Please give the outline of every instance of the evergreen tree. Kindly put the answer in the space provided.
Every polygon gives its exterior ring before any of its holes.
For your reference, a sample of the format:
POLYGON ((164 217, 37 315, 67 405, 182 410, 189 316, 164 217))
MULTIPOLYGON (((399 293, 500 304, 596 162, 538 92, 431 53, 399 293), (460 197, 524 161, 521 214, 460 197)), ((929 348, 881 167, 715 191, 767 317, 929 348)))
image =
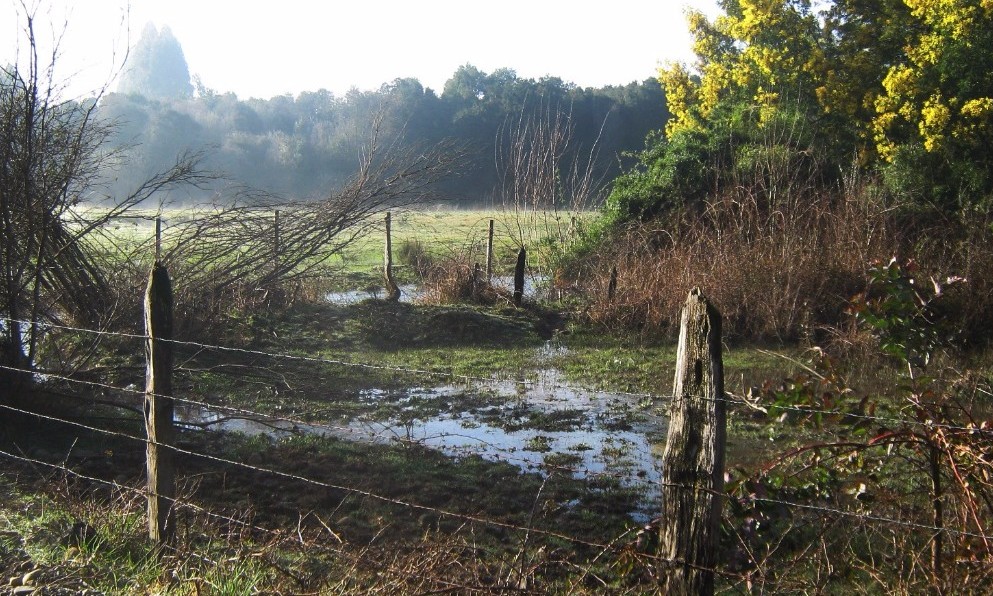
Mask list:
POLYGON ((132 51, 118 87, 120 93, 141 95, 147 98, 163 100, 184 99, 192 97, 194 89, 181 45, 166 25, 159 31, 153 24, 149 23, 145 27, 139 40, 132 51))

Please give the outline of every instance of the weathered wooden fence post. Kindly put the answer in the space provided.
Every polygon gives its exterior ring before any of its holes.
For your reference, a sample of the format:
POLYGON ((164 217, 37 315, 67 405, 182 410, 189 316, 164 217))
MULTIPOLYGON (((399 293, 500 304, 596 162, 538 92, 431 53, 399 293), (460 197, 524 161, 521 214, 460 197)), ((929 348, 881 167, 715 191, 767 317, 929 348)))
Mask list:
POLYGON ((613 302, 615 298, 617 286, 618 276, 618 271, 616 265, 612 267, 608 283, 607 294, 607 298, 608 302, 613 302))
POLYGON ((487 251, 486 258, 486 279, 487 283, 491 283, 492 279, 493 259, 494 222, 494 220, 490 218, 488 226, 488 237, 486 251, 487 251))
POLYGON ((673 561, 662 578, 662 592, 668 594, 714 594, 714 570, 718 561, 719 534, 723 500, 726 429, 726 413, 721 346, 721 316, 696 287, 689 294, 682 313, 668 435, 662 462, 661 490, 662 494, 660 556, 673 561))
POLYGON ((144 413, 147 436, 146 453, 149 537, 158 544, 168 543, 174 532, 173 513, 173 501, 175 493, 175 475, 171 448, 174 434, 173 421, 174 411, 171 380, 173 361, 172 353, 173 301, 170 279, 167 270, 160 262, 156 262, 151 272, 145 298, 146 352, 146 384, 144 413))
POLYGON ((401 294, 399 287, 396 282, 392 270, 392 250, 391 227, 391 215, 388 211, 385 216, 385 238, 384 261, 384 277, 386 289, 386 299, 394 302, 399 301, 401 294))
POLYGON ((161 217, 157 216, 155 219, 155 252, 154 259, 156 263, 161 262, 161 235, 162 225, 161 217))
POLYGON ((520 307, 523 300, 526 260, 526 249, 522 246, 519 252, 514 277, 514 283, 513 302, 516 307, 520 307))
POLYGON ((273 271, 278 273, 281 250, 280 221, 280 212, 277 208, 274 213, 273 251, 273 271))

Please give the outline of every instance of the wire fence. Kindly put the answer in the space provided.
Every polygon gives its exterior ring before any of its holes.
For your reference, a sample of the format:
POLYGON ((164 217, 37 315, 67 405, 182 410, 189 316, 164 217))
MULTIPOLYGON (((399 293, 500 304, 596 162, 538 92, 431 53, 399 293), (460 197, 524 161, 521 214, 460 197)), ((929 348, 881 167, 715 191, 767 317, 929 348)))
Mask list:
MULTIPOLYGON (((653 565, 681 565, 686 561, 628 549, 640 528, 636 525, 610 539, 601 540, 544 527, 534 523, 521 523, 486 515, 444 508, 366 488, 268 466, 249 463, 203 449, 156 443, 159 447, 185 457, 324 490, 332 490, 414 515, 428 514, 453 521, 562 542, 594 551, 594 561, 608 553, 635 552, 639 559, 653 565)), ((508 383, 523 393, 562 390, 579 395, 604 394, 663 405, 673 400, 670 395, 639 392, 607 391, 570 383, 524 378, 500 378, 500 374, 463 374, 445 370, 241 348, 203 342, 170 340, 175 346, 300 364, 343 367, 366 371, 375 371, 464 385, 477 390, 499 388, 498 383, 508 383)), ((187 424, 188 428, 213 426, 234 418, 250 419, 281 433, 324 433, 340 438, 368 439, 369 434, 351 424, 335 424, 323 418, 324 411, 305 410, 286 415, 203 398, 172 395, 173 402, 219 413, 213 419, 187 424)), ((742 411, 783 412, 806 416, 831 416, 888 426, 902 426, 934 431, 968 433, 984 441, 993 438, 993 430, 978 422, 958 424, 837 409, 770 403, 728 393, 721 401, 742 411)), ((980 526, 975 530, 921 523, 876 513, 860 502, 857 509, 844 509, 813 501, 804 502, 751 494, 739 500, 746 505, 766 504, 797 511, 845 518, 861 524, 882 524, 904 529, 981 540, 988 543, 993 537, 980 526)), ((0 370, 37 376, 46 384, 61 383, 73 388, 63 396, 82 402, 92 402, 96 396, 83 390, 104 392, 104 396, 125 396, 116 405, 135 406, 146 396, 145 390, 64 374, 0 365, 0 370)), ((61 415, 0 403, 0 410, 117 439, 137 445, 148 444, 148 437, 87 423, 61 415)), ((147 489, 123 485, 74 470, 67 465, 0 449, 0 456, 14 462, 47 468, 91 483, 147 497, 147 489)), ((211 510, 192 497, 169 497, 177 508, 185 508, 223 523, 239 525, 285 541, 291 532, 284 528, 266 527, 211 510)), ((46 329, 132 340, 146 341, 148 336, 44 323, 46 329)), ((559 473, 588 478, 611 476, 607 472, 570 465, 540 466, 544 474, 559 473)), ((518 450, 492 444, 489 448, 497 458, 523 467, 534 460, 520 457, 518 450)), ((746 574, 724 568, 714 570, 734 585, 748 581, 746 574)), ((659 487, 656 481, 634 477, 625 486, 647 491, 659 487)), ((408 447, 425 445, 425 440, 396 434, 391 440, 408 447)), ((27 325, 31 322, 1 318, 5 325, 27 325)), ((451 589, 472 587, 452 582, 451 589)), ((321 522, 331 535, 337 536, 332 528, 321 522)), ((979 386, 980 392, 989 392, 989 387, 979 386)), ((444 432, 432 438, 444 438, 444 432)))

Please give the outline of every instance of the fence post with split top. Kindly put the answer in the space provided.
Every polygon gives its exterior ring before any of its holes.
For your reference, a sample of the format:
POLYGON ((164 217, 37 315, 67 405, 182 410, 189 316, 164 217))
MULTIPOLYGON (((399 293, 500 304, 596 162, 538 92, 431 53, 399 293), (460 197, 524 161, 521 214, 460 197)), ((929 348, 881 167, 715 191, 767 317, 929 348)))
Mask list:
POLYGON ((682 311, 672 403, 669 410, 670 417, 668 435, 662 461, 661 489, 660 556, 672 562, 661 578, 663 594, 714 594, 714 571, 717 564, 723 499, 726 432, 726 413, 721 346, 721 316, 696 287, 690 292, 682 311))

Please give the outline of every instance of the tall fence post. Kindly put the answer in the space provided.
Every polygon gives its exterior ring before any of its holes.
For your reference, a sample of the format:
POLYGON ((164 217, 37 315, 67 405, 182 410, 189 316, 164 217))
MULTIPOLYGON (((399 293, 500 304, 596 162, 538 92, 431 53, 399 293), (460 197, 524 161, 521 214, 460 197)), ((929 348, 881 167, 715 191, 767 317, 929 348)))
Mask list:
POLYGON ((491 283, 492 279, 493 261, 494 222, 494 220, 490 218, 488 226, 488 235, 486 251, 486 279, 487 283, 491 283))
POLYGON ((385 238, 384 261, 384 274, 386 290, 386 299, 394 302, 399 301, 401 294, 399 287, 396 282, 392 270, 392 250, 391 227, 391 215, 388 211, 385 216, 385 238))
POLYGON ((146 352, 146 384, 144 414, 147 435, 146 454, 149 538, 160 545, 169 542, 174 531, 173 514, 173 501, 175 494, 175 474, 171 447, 174 435, 173 420, 174 409, 172 397, 172 355, 173 299, 170 279, 166 268, 157 261, 151 272, 145 298, 146 352))
POLYGON ((668 435, 662 461, 660 557, 673 561, 662 577, 662 593, 677 594, 714 594, 714 570, 718 561, 719 535, 723 501, 726 430, 726 408, 721 347, 721 316, 697 287, 689 293, 682 313, 668 435))
POLYGON ((162 221, 160 216, 155 217, 155 252, 154 259, 156 263, 161 262, 161 241, 162 221))
POLYGON ((274 272, 279 272, 279 264, 281 252, 280 218, 280 212, 277 208, 274 213, 273 251, 273 268, 274 272))
POLYGON ((516 307, 520 307, 523 300, 526 260, 526 249, 522 246, 519 252, 514 277, 514 283, 513 302, 516 307))

